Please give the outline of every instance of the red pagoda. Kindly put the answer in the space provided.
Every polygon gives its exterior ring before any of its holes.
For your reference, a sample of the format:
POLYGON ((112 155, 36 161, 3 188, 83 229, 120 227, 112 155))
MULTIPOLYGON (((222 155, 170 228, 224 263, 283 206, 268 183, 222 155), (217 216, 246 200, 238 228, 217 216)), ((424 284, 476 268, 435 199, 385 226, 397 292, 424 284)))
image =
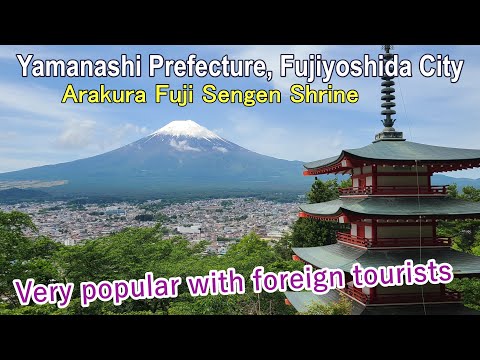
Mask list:
MULTIPOLYGON (((393 128, 395 111, 393 78, 384 75, 382 85, 382 112, 384 129, 376 135, 372 144, 357 149, 343 150, 340 155, 304 164, 304 175, 335 174, 351 174, 352 187, 339 189, 340 199, 321 203, 301 205, 299 216, 309 218, 349 224, 350 232, 337 232, 337 242, 331 245, 305 248, 293 248, 294 260, 299 260, 316 268, 339 268, 345 272, 347 285, 344 289, 331 291, 325 295, 316 295, 311 292, 286 292, 287 302, 302 312, 313 302, 330 303, 338 300, 341 291, 353 301, 352 314, 480 314, 477 311, 464 307, 460 293, 451 291, 441 284, 435 284, 365 288, 355 288, 349 271, 355 262, 367 267, 402 265, 406 259, 425 264, 428 259, 435 259, 437 263, 450 263, 455 277, 476 276, 480 273, 480 257, 451 249, 452 239, 437 236, 437 223, 441 220, 480 219, 480 203, 451 198, 447 195, 446 186, 435 186, 430 183, 433 173, 480 167, 480 150, 441 147, 406 141, 402 133, 393 128)), ((390 46, 386 45, 384 59, 391 60, 390 46)))

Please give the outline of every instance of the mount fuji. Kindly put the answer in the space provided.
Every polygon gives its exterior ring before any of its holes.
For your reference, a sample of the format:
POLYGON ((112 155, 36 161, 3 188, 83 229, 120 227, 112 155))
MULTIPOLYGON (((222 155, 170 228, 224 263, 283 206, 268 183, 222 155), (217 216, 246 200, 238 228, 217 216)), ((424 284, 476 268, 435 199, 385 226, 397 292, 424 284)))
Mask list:
POLYGON ((308 189, 311 180, 302 176, 302 163, 298 161, 289 161, 259 154, 244 148, 219 136, 213 132, 191 120, 176 120, 145 137, 134 142, 106 153, 83 159, 54 165, 48 165, 0 174, 0 180, 42 180, 47 181, 66 180, 66 184, 49 189, 66 193, 99 194, 145 194, 175 192, 191 192, 207 190, 299 190, 303 192, 308 189))

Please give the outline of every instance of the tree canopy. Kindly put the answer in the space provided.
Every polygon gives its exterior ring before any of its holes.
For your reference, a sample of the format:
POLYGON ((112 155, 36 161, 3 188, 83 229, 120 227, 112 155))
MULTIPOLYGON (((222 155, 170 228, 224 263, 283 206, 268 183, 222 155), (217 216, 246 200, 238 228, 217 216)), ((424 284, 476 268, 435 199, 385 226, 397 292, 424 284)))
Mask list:
MULTIPOLYGON (((291 247, 312 247, 332 244, 336 242, 336 231, 342 226, 337 223, 329 221, 323 221, 307 218, 298 218, 292 226, 291 233, 284 235, 276 245, 275 249, 279 255, 286 259, 292 256, 291 247)), ((351 179, 343 180, 339 185, 337 178, 325 181, 316 179, 312 185, 310 190, 306 195, 307 203, 318 203, 337 199, 339 196, 338 187, 351 187, 351 179)))
MULTIPOLYGON (((480 221, 476 220, 458 220, 454 221, 446 221, 440 222, 437 231, 440 236, 448 236, 453 238, 453 248, 465 252, 480 255, 480 221)), ((460 193, 456 184, 448 186, 447 192, 450 197, 463 199, 476 202, 480 201, 480 190, 472 186, 467 186, 463 187, 460 193)))
MULTIPOLYGON (((454 221, 443 221, 439 223, 437 230, 438 236, 450 236, 453 240, 453 248, 460 251, 470 253, 476 255, 480 255, 480 221, 476 220, 458 220, 454 221)), ((463 292, 464 304, 475 309, 480 310, 480 279, 476 278, 465 278, 461 279, 454 279, 453 282, 447 285, 450 290, 463 292)), ((448 195, 454 198, 458 198, 476 202, 480 201, 480 190, 472 186, 465 186, 459 192, 457 185, 453 184, 448 187, 447 191, 448 195)))
POLYGON ((231 246, 225 256, 208 255, 205 251, 205 243, 193 245, 180 236, 165 237, 166 231, 160 225, 150 228, 130 228, 116 234, 93 240, 86 241, 82 244, 74 246, 65 246, 40 236, 30 238, 24 235, 23 229, 36 229, 28 215, 15 212, 11 213, 0 212, 0 314, 155 314, 159 315, 178 314, 290 314, 295 312, 294 308, 284 305, 284 296, 281 292, 254 294, 249 276, 256 266, 264 266, 265 270, 277 272, 302 268, 298 262, 284 260, 255 233, 251 233, 245 236, 236 244, 231 246), (228 295, 212 295, 192 297, 184 280, 180 286, 178 298, 137 300, 127 299, 117 307, 111 302, 94 301, 87 307, 81 307, 80 300, 79 283, 86 281, 93 282, 138 279, 144 278, 145 272, 151 271, 156 278, 182 277, 202 275, 207 275, 211 269, 225 270, 231 267, 235 268, 237 273, 242 274, 246 281, 246 294, 228 295), (47 284, 61 282, 75 284, 71 302, 66 308, 60 309, 52 304, 20 306, 12 284, 13 279, 25 280, 32 277, 37 283, 47 284))
POLYGON ((302 315, 351 315, 352 308, 353 304, 351 300, 345 295, 341 293, 339 301, 333 302, 329 304, 325 304, 318 302, 313 302, 308 305, 306 311, 299 313, 302 315))

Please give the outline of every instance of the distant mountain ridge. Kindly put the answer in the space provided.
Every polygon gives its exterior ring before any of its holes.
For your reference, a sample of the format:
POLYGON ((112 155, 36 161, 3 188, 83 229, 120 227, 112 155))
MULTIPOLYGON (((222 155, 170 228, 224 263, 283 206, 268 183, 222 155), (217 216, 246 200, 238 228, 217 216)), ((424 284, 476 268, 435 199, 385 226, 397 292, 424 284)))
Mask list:
POLYGON ((449 185, 451 184, 456 183, 459 189, 460 189, 466 186, 472 186, 480 188, 480 179, 461 178, 457 178, 451 177, 441 174, 434 174, 432 177, 432 185, 449 185))

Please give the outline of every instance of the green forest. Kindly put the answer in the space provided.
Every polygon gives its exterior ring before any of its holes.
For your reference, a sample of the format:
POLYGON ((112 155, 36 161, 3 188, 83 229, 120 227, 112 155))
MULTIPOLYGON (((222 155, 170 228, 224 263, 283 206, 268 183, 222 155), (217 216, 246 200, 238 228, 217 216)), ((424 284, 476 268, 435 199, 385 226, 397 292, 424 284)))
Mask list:
MULTIPOLYGON (((300 218, 293 224, 291 233, 286 235, 272 248, 255 233, 246 234, 222 256, 208 254, 204 251, 207 243, 193 245, 180 236, 169 236, 168 231, 160 222, 152 228, 129 228, 115 234, 93 240, 88 240, 78 246, 65 246, 49 239, 41 234, 31 237, 25 235, 25 229, 37 230, 28 214, 15 212, 0 212, 0 314, 22 315, 49 314, 72 315, 76 314, 137 315, 180 315, 184 314, 203 315, 217 314, 258 315, 296 314, 295 308, 285 305, 285 295, 280 292, 257 294, 253 292, 248 276, 256 266, 262 266, 270 272, 301 270, 304 264, 291 260, 291 246, 316 246, 334 243, 339 224, 300 218), (147 271, 163 278, 207 275, 211 269, 224 270, 232 267, 247 280, 245 294, 222 296, 211 295, 192 297, 185 283, 180 284, 178 298, 136 300, 128 299, 117 307, 111 302, 94 301, 87 308, 80 305, 79 284, 85 281, 95 282, 121 280, 142 279, 147 271), (74 283, 75 287, 70 305, 62 309, 53 304, 21 306, 12 283, 15 278, 24 281, 29 277, 42 284, 61 283, 74 283)), ((453 221, 441 223, 438 233, 453 237, 455 250, 480 255, 480 221, 453 221)), ((464 293, 465 305, 480 310, 480 279, 455 279, 448 287, 464 293)), ((338 198, 338 180, 320 181, 316 180, 307 196, 308 202, 319 202, 338 198)), ((351 303, 343 298, 338 304, 313 307, 306 314, 349 314, 351 303)), ((480 202, 480 190, 470 187, 464 187, 461 192, 454 186, 450 186, 448 195, 480 202)), ((344 183, 339 186, 349 186, 344 183)))
POLYGON ((27 215, 18 212, 0 213, 0 270, 0 292, 2 299, 0 306, 0 314, 123 314, 160 315, 183 314, 289 314, 294 313, 294 308, 284 305, 284 295, 280 293, 268 293, 254 294, 247 284, 245 295, 192 297, 185 284, 180 284, 178 297, 173 299, 127 300, 117 307, 111 302, 95 301, 85 308, 80 305, 79 284, 84 281, 91 281, 97 283, 104 280, 111 281, 121 279, 127 280, 143 278, 146 271, 152 271, 156 278, 182 277, 208 274, 211 269, 221 270, 233 267, 247 279, 254 267, 263 265, 266 271, 277 271, 299 269, 299 263, 283 259, 254 233, 246 235, 223 256, 203 255, 205 244, 191 246, 188 241, 178 236, 166 239, 165 229, 160 225, 150 228, 135 228, 127 229, 117 234, 89 241, 77 246, 65 246, 40 236, 33 240, 24 236, 22 231, 24 227, 34 228, 33 224, 27 215), (73 296, 68 307, 60 310, 55 304, 20 306, 19 302, 12 284, 13 279, 25 280, 32 277, 36 282, 45 284, 63 282, 70 282, 75 284, 73 296))

